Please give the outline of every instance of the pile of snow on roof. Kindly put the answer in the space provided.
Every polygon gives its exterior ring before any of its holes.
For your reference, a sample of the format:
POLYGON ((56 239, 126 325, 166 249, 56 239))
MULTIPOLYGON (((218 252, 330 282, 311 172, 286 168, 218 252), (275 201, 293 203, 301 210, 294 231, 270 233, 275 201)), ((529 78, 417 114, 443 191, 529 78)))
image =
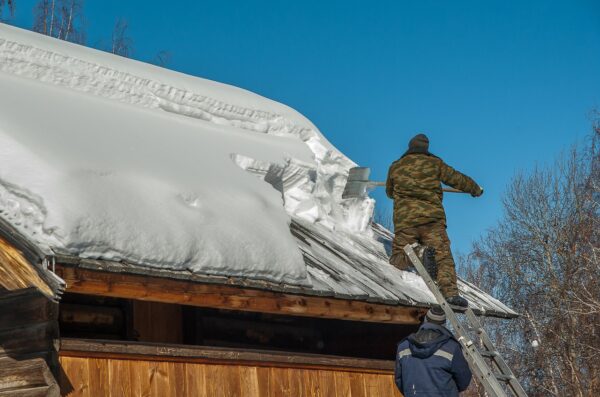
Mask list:
POLYGON ((288 107, 242 89, 186 75, 0 24, 0 216, 48 252, 137 263, 160 268, 186 269, 196 273, 254 278, 300 285, 312 285, 303 258, 288 227, 292 216, 328 229, 367 235, 375 201, 368 199, 341 200, 348 169, 355 164, 333 147, 310 121, 288 107))

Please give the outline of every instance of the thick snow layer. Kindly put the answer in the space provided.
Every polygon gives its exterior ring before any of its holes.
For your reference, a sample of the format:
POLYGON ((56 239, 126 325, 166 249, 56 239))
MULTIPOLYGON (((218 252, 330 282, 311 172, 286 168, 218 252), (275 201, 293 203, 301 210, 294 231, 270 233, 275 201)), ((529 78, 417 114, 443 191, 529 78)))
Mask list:
POLYGON ((82 257, 129 261, 150 266, 185 269, 198 273, 247 277, 310 286, 311 280, 296 242, 288 230, 291 216, 327 229, 370 236, 369 224, 375 202, 371 199, 341 200, 341 195, 352 161, 336 150, 306 118, 288 107, 241 89, 185 75, 0 24, 0 204, 1 216, 43 248, 82 257))
MULTIPOLYGON (((386 262, 392 234, 371 222, 374 201, 370 198, 346 200, 341 198, 348 171, 355 164, 334 148, 306 118, 288 107, 235 87, 189 76, 57 40, 0 24, 0 216, 46 252, 133 263, 150 272, 149 266, 179 272, 269 280, 306 293, 394 304, 430 305, 435 300, 419 276, 393 268, 386 262)), ((470 284, 459 281, 461 293, 481 312, 512 316, 516 313, 470 284)))

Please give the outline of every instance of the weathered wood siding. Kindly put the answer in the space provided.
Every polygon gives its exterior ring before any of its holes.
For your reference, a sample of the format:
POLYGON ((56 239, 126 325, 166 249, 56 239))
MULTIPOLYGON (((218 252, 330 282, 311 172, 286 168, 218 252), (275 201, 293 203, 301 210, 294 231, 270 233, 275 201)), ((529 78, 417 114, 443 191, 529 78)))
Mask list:
POLYGON ((62 395, 72 397, 78 396, 93 397, 98 396, 117 397, 140 396, 173 397, 218 397, 222 396, 251 397, 300 397, 305 396, 318 397, 401 397, 393 382, 393 361, 356 359, 331 356, 242 349, 231 349, 210 347, 73 339, 62 339, 60 353, 61 375, 60 382, 62 395))
POLYGON ((110 396, 115 397, 139 396, 174 397, 192 396, 203 397, 235 396, 244 397, 298 397, 303 396, 336 397, 384 397, 401 396, 393 382, 393 375, 389 373, 366 373, 329 369, 316 369, 288 368, 248 365, 190 363, 110 358, 65 357, 60 357, 63 374, 61 380, 65 396, 76 397, 110 396))
POLYGON ((53 343, 58 339, 57 304, 51 301, 34 288, 10 292, 4 291, 0 293, 0 396, 59 396, 58 384, 55 380, 52 369, 57 369, 57 354, 53 343))

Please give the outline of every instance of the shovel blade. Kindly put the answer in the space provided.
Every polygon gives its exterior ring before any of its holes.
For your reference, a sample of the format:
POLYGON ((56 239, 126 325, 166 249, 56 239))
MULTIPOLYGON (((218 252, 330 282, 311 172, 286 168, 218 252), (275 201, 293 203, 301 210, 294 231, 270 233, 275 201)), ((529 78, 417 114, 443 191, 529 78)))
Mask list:
POLYGON ((367 195, 368 180, 370 173, 370 168, 366 167, 355 167, 350 169, 348 177, 347 182, 342 195, 342 199, 346 199, 364 197, 367 195))
POLYGON ((350 182, 354 182, 357 181, 366 182, 369 180, 370 172, 370 168, 368 167, 354 167, 349 170, 348 180, 346 181, 350 182))

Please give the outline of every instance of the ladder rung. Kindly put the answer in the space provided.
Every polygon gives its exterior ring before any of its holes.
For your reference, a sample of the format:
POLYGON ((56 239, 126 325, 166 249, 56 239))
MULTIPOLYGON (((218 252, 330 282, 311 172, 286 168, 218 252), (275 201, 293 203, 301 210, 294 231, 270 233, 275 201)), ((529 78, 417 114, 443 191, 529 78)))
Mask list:
POLYGON ((497 379, 502 382, 507 382, 511 381, 514 377, 510 375, 496 374, 494 374, 496 378, 497 379))
POLYGON ((488 358, 493 358, 499 355, 500 354, 496 351, 480 351, 481 356, 488 358))
POLYGON ((474 326, 469 323, 468 323, 465 325, 464 326, 468 331, 478 333, 476 334, 480 334, 484 331, 483 330, 482 328, 478 326, 474 326))

